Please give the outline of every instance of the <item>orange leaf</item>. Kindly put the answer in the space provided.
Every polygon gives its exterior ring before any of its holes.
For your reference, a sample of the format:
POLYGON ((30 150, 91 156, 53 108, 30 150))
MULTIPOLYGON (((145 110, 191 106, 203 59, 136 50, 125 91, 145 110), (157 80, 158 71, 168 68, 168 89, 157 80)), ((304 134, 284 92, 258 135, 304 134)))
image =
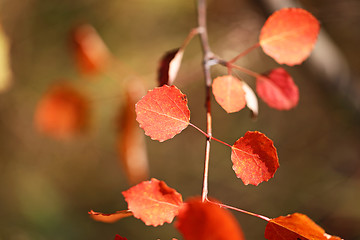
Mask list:
POLYGON ((145 140, 145 136, 139 127, 136 121, 136 115, 134 107, 135 104, 143 95, 145 91, 143 86, 140 81, 132 80, 127 87, 124 106, 122 106, 122 112, 120 121, 118 141, 117 143, 120 160, 125 171, 129 183, 133 185, 145 180, 148 179, 148 160, 145 140))
POLYGON ((93 220, 106 223, 112 223, 117 221, 123 218, 132 216, 133 215, 131 211, 128 210, 118 211, 114 213, 110 214, 106 214, 98 212, 92 210, 88 212, 88 213, 93 220))
POLYGON ((256 132, 248 132, 242 137, 238 140, 235 143, 232 147, 232 152, 231 157, 233 164, 233 168, 238 178, 241 178, 245 185, 250 184, 258 186, 257 185, 264 181, 268 181, 275 173, 279 165, 277 153, 272 141, 263 134, 259 132, 255 131, 256 132))
POLYGON ((60 84, 51 88, 44 96, 38 104, 35 114, 35 123, 38 130, 50 136, 61 139, 68 138, 83 131, 88 127, 89 115, 89 103, 85 96, 69 85, 60 84))
POLYGON ((274 59, 280 64, 286 64, 290 66, 302 63, 310 54, 316 42, 320 27, 317 19, 307 11, 299 8, 284 8, 272 14, 267 20, 261 30, 259 39, 261 47, 265 53, 274 59))
POLYGON ((169 187, 162 181, 153 178, 149 181, 145 181, 133 187, 128 190, 123 192, 123 194, 128 205, 129 210, 133 212, 135 218, 141 219, 146 225, 151 225, 155 226, 162 225, 166 222, 171 223, 173 219, 178 213, 179 209, 182 204, 182 196, 177 192, 173 189, 169 187))
POLYGON ((267 225, 265 231, 265 238, 269 240, 287 239, 288 240, 341 240, 341 238, 334 236, 329 235, 325 233, 325 231, 308 217, 305 214, 295 213, 284 217, 285 216, 281 216, 270 220, 267 225))
POLYGON ((96 74, 100 72, 104 71, 108 64, 111 56, 107 47, 97 32, 92 26, 88 24, 83 25, 79 26, 73 31, 72 36, 75 58, 80 71, 85 74, 96 74))
POLYGON ((176 227, 181 233, 186 240, 242 240, 244 239, 242 231, 234 217, 230 212, 210 202, 201 202, 200 199, 195 198, 187 201, 181 209, 176 223, 176 227))
POLYGON ((166 84, 171 86, 176 77, 181 64, 182 57, 184 52, 183 48, 177 48, 175 49, 170 51, 166 53, 165 54, 161 59, 158 71, 158 78, 159 86, 166 84))
POLYGON ((230 75, 226 75, 218 77, 213 80, 212 89, 214 95, 216 100, 219 104, 227 113, 231 113, 239 111, 245 107, 245 93, 242 86, 242 82, 238 79, 230 75))
POLYGON ((256 90, 260 98, 265 102, 271 107, 280 110, 288 110, 294 107, 298 104, 299 98, 299 91, 291 76, 282 68, 278 68, 273 70, 268 74, 264 76, 257 78, 256 83, 256 90))
POLYGON ((149 91, 136 105, 136 111, 137 117, 136 119, 139 123, 141 128, 145 129, 145 134, 149 136, 154 140, 157 140, 161 142, 172 138, 179 133, 189 125, 190 117, 190 112, 187 105, 187 98, 179 89, 174 86, 169 86, 165 85, 149 91))

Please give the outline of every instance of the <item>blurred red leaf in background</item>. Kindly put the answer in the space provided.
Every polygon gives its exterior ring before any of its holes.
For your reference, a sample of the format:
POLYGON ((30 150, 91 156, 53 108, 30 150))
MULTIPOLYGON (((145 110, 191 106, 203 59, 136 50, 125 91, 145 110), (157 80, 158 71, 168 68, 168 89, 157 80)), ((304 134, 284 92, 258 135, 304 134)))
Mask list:
POLYGON ((52 137, 60 139, 66 139, 83 132, 86 130, 89 124, 90 116, 90 108, 88 98, 76 89, 69 85, 60 83, 49 89, 38 103, 35 113, 35 125, 38 130, 39 131, 52 137))
POLYGON ((91 75, 92 74, 96 74, 104 71, 110 62, 111 55, 107 47, 97 32, 94 27, 88 24, 84 24, 77 27, 73 30, 72 35, 72 42, 75 60, 80 72, 91 75))

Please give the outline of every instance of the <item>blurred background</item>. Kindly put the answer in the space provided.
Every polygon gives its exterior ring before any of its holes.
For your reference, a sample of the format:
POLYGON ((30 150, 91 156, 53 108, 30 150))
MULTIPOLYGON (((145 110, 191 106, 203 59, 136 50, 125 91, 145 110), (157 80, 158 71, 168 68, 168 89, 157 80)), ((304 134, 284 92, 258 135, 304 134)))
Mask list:
MULTIPOLYGON (((130 1, 98 0, 52 0, 0 0, 1 45, 1 60, 0 109, 0 240, 87 239, 113 239, 116 233, 129 239, 182 239, 171 223, 157 228, 145 226, 140 220, 128 218, 109 224, 94 221, 86 214, 90 209, 107 213, 128 209, 121 193, 137 181, 152 177, 162 180, 182 194, 184 199, 201 194, 205 139, 201 134, 189 127, 173 139, 160 143, 138 134, 139 129, 134 127, 131 108, 138 97, 157 85, 156 79, 159 61, 165 52, 181 45, 191 28, 196 26, 196 1, 134 0, 130 1), (76 119, 62 119, 66 129, 52 131, 45 127, 48 108, 56 112, 61 111, 52 108, 54 99, 48 100, 54 94, 51 89, 59 83, 73 89, 65 93, 75 98, 81 113, 76 119), (141 146, 145 138, 147 152, 139 158, 142 162, 139 176, 134 176, 129 165, 132 155, 130 146, 141 146), (105 59, 91 67, 82 54, 84 45, 93 44, 99 52, 95 59, 105 59), (84 44, 82 36, 90 32, 92 39, 84 44), (75 29, 82 24, 91 24, 82 32, 75 29), (116 61, 107 62, 109 55, 114 56, 116 61), (107 46, 102 45, 99 36, 107 46)), ((252 120, 248 108, 234 114, 227 114, 213 101, 213 129, 215 137, 232 144, 248 130, 260 130, 275 142, 281 164, 274 178, 256 187, 243 185, 231 168, 230 149, 214 142, 211 148, 209 195, 227 204, 270 217, 299 212, 306 214, 331 234, 338 235, 347 240, 360 239, 360 47, 360 0, 275 1, 225 0, 208 0, 208 31, 213 52, 225 59, 230 59, 257 42, 260 29, 271 12, 280 7, 298 4, 312 13, 321 23, 322 32, 313 54, 302 66, 284 67, 293 77, 300 90, 300 101, 297 107, 289 111, 279 111, 272 109, 259 99, 260 114, 256 121, 252 120)), ((182 65, 175 83, 188 97, 192 123, 205 130, 204 87, 199 40, 195 38, 186 49, 182 65)), ((259 73, 276 68, 277 64, 258 48, 237 63, 259 73)), ((263 239, 266 222, 234 211, 247 239, 263 239)), ((213 76, 227 73, 223 67, 213 67, 213 76)), ((250 86, 254 87, 254 78, 238 73, 250 86)))

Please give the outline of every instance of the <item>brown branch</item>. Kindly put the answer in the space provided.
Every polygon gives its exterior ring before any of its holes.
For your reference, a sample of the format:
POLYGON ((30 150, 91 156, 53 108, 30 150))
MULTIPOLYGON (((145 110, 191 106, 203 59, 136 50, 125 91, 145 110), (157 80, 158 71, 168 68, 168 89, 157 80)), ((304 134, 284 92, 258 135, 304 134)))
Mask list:
POLYGON ((206 97, 205 101, 206 111, 206 121, 207 135, 209 136, 206 141, 205 156, 205 161, 203 182, 202 197, 203 202, 207 200, 208 188, 208 174, 210 154, 210 144, 212 133, 212 128, 211 105, 211 87, 212 81, 210 71, 211 62, 210 61, 213 57, 213 53, 211 52, 208 40, 207 28, 206 21, 206 0, 198 0, 198 4, 197 8, 198 12, 198 21, 199 33, 203 54, 203 69, 205 78, 206 88, 206 97))

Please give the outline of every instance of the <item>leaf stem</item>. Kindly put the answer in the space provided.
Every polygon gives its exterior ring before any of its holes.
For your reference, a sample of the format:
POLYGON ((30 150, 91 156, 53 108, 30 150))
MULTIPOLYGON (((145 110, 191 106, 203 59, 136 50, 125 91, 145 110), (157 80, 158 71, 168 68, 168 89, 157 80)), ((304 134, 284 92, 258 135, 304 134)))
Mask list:
POLYGON ((210 202, 217 205, 222 208, 225 208, 229 209, 243 213, 253 216, 257 217, 266 221, 270 221, 271 219, 265 216, 258 214, 254 213, 241 209, 231 206, 224 204, 220 204, 222 203, 215 202, 208 200, 210 202))
POLYGON ((218 142, 231 148, 233 147, 231 145, 227 143, 212 136, 211 136, 205 132, 195 125, 191 123, 188 124, 200 132, 208 138, 210 138, 210 139, 218 142))
POLYGON ((210 152, 210 144, 212 133, 212 127, 211 104, 211 87, 212 81, 210 71, 211 62, 209 61, 213 58, 214 54, 211 52, 208 40, 207 28, 206 21, 206 0, 198 0, 197 3, 198 28, 203 54, 203 68, 205 80, 206 88, 206 97, 205 101, 206 111, 206 121, 207 131, 206 135, 207 137, 206 142, 205 155, 204 174, 203 178, 202 201, 207 200, 208 188, 208 179, 210 152))
POLYGON ((227 62, 231 64, 235 62, 240 58, 246 55, 250 52, 259 47, 260 45, 259 41, 258 43, 255 44, 244 51, 229 61, 227 62))

